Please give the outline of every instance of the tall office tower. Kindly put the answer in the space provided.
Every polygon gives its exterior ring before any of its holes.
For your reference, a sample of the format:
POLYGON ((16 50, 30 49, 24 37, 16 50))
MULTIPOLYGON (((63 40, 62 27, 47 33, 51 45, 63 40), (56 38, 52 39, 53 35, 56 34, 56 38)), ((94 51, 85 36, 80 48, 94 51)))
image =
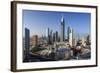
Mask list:
POLYGON ((55 41, 58 42, 58 32, 56 30, 55 35, 55 41))
POLYGON ((38 46, 38 35, 34 35, 32 38, 32 46, 33 48, 37 46, 38 46))
POLYGON ((25 58, 28 59, 28 57, 30 46, 30 33, 29 29, 25 28, 25 58))
POLYGON ((88 34, 86 39, 87 45, 90 45, 91 43, 90 34, 89 36, 88 34))
POLYGON ((56 41, 55 32, 53 34, 53 42, 55 42, 56 41))
POLYGON ((70 27, 68 27, 68 32, 67 30, 68 34, 68 41, 70 46, 73 46, 73 29, 70 27))
POLYGON ((77 38, 75 33, 73 29, 73 37, 72 46, 76 47, 75 46, 77 45, 77 38))
POLYGON ((52 44, 53 40, 53 30, 50 30, 50 35, 49 36, 50 40, 49 44, 52 44))
POLYGON ((63 17, 62 15, 61 22, 61 28, 60 41, 62 41, 60 42, 65 41, 65 22, 63 17))
POLYGON ((53 33, 53 42, 58 42, 58 32, 57 31, 53 33))
POLYGON ((50 41, 50 29, 48 27, 46 30, 46 40, 48 44, 50 41))

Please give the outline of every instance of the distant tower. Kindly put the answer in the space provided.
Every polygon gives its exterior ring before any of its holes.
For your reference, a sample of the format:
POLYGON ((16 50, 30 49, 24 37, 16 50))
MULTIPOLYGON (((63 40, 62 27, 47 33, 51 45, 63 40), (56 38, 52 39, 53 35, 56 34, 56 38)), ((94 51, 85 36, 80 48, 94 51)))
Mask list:
POLYGON ((49 44, 52 44, 53 42, 53 30, 50 30, 50 40, 49 44))
POLYGON ((46 39, 47 37, 47 44, 52 44, 53 40, 53 31, 52 30, 48 28, 46 32, 46 37, 47 35, 46 39))
POLYGON ((58 32, 56 30, 55 35, 55 39, 57 43, 58 41, 58 32))
POLYGON ((87 45, 90 45, 91 43, 90 34, 89 36, 88 34, 86 39, 87 45))
POLYGON ((68 27, 68 41, 70 46, 73 46, 73 29, 70 27, 68 27))
POLYGON ((34 35, 32 38, 32 46, 33 48, 37 46, 38 44, 38 35, 34 35))
POLYGON ((29 29, 25 28, 25 58, 28 59, 28 57, 30 46, 30 33, 29 29))
POLYGON ((77 44, 77 40, 76 33, 74 31, 74 29, 72 33, 74 35, 72 36, 73 38, 72 37, 73 41, 72 40, 73 45, 71 46, 75 47, 77 44))
POLYGON ((48 27, 46 30, 46 38, 48 44, 50 41, 50 29, 48 27))
POLYGON ((57 31, 53 33, 53 42, 58 42, 58 32, 57 31))
POLYGON ((56 42, 56 35, 54 31, 53 36, 53 42, 56 42))
POLYGON ((65 40, 65 24, 63 16, 62 15, 61 22, 61 29, 60 40, 61 42, 65 40))

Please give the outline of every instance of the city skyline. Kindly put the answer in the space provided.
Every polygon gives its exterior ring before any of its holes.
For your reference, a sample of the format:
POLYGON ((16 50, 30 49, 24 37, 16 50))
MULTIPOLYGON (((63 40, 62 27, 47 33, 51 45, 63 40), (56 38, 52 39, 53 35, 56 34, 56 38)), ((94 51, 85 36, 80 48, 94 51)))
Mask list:
MULTIPOLYGON (((30 36, 35 35, 41 36, 46 34, 46 29, 49 28, 52 30, 53 30, 53 32, 57 31, 60 32, 60 28, 61 20, 62 16, 63 16, 65 23, 65 38, 67 35, 67 29, 69 26, 73 28, 74 29, 76 33, 81 34, 88 34, 86 33, 90 34, 90 24, 91 20, 90 22, 91 18, 90 20, 91 16, 90 13, 84 13, 68 12, 59 12, 43 11, 39 11, 27 10, 23 10, 23 19, 24 29, 26 26, 29 30, 30 28, 30 36)), ((60 34, 59 32, 58 34, 60 34)))
POLYGON ((86 13, 82 13, 68 12, 57 12, 39 11, 24 11, 23 16, 24 31, 24 35, 25 39, 23 39, 25 47, 24 46, 24 51, 23 62, 29 62, 46 61, 51 61, 64 60, 68 60, 75 59, 73 60, 86 59, 90 59, 91 57, 91 47, 90 31, 90 14, 86 13), (88 34, 84 36, 83 34, 86 34, 87 32, 88 34), (86 51, 88 52, 83 52, 86 51), (80 17, 82 18, 79 18, 80 17), (84 53, 86 54, 83 54, 84 53))

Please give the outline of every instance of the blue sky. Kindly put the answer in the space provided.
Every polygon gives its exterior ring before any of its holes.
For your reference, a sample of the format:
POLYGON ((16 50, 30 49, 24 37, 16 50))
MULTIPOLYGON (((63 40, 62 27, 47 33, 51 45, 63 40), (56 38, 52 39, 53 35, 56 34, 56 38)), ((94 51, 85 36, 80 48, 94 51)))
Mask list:
POLYGON ((23 10, 23 26, 24 26, 23 30, 24 32, 24 28, 28 28, 30 30, 30 34, 31 36, 34 35, 40 35, 38 36, 45 35, 46 33, 46 29, 49 28, 53 30, 54 32, 57 31, 58 31, 59 35, 60 33, 60 29, 61 19, 63 15, 65 22, 65 33, 67 37, 67 27, 69 26, 73 28, 74 32, 75 32, 79 34, 85 34, 90 33, 91 18, 91 14, 89 13, 82 13, 76 12, 78 13, 74 12, 61 12, 45 11, 41 11, 27 10, 23 10))

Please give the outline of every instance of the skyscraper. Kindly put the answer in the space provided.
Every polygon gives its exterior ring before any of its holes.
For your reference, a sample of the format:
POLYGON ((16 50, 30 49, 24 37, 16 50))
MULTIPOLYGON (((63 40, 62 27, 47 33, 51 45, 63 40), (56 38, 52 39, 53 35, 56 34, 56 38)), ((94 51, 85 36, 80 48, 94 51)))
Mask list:
POLYGON ((50 29, 48 27, 46 30, 46 38, 48 44, 50 41, 50 29))
POLYGON ((49 44, 52 44, 53 42, 53 30, 50 30, 50 40, 49 44))
POLYGON ((61 42, 65 40, 65 24, 63 16, 62 15, 61 22, 61 29, 60 40, 61 42))
POLYGON ((74 30, 72 31, 73 37, 72 35, 73 39, 72 41, 72 45, 74 48, 77 44, 78 38, 76 35, 76 34, 74 30))
POLYGON ((52 44, 53 42, 53 30, 52 30, 48 28, 47 30, 46 28, 46 39, 48 44, 52 44))
POLYGON ((55 39, 57 43, 58 41, 58 32, 56 30, 55 34, 55 38, 57 39, 55 39))
POLYGON ((53 42, 57 42, 56 41, 55 31, 53 34, 53 42))
POLYGON ((87 45, 90 45, 91 42, 90 35, 87 35, 86 41, 87 45))
POLYGON ((25 58, 28 59, 28 57, 30 46, 30 33, 29 29, 25 28, 25 58))
POLYGON ((32 38, 32 46, 33 48, 37 46, 38 44, 38 36, 36 35, 35 34, 32 38))
POLYGON ((70 46, 73 46, 73 29, 70 27, 68 27, 68 32, 67 30, 68 34, 68 41, 70 46))

